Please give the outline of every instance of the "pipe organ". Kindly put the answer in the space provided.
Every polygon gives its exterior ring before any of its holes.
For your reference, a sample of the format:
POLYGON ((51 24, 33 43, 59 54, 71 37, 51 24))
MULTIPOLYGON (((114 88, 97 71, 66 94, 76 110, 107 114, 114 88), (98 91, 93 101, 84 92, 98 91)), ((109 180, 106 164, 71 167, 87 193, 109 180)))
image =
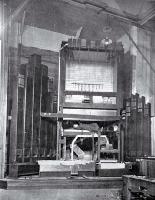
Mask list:
MULTIPOLYGON (((69 149, 67 147, 75 136, 84 134, 85 129, 90 130, 85 134, 92 134, 92 132, 98 132, 102 126, 102 131, 100 138, 104 137, 105 134, 108 140, 108 126, 117 124, 119 128, 120 110, 124 98, 122 78, 123 58, 124 52, 121 43, 114 43, 108 46, 104 46, 96 41, 91 41, 70 39, 67 43, 62 43, 59 60, 59 70, 58 93, 58 110, 59 118, 57 124, 57 159, 64 158, 65 160, 69 149), (98 125, 98 129, 94 130, 88 127, 95 123, 98 125), (73 126, 77 124, 78 128, 83 124, 85 128, 77 130, 73 126)), ((115 149, 111 145, 111 149, 108 147, 102 151, 108 153, 117 154, 117 159, 120 160, 120 138, 116 132, 112 130, 117 139, 117 144, 115 149)), ((85 140, 93 146, 96 145, 91 142, 93 139, 87 139, 85 140)))
MULTIPOLYGON (((97 41, 91 41, 70 39, 68 42, 63 42, 59 54, 59 65, 54 70, 56 78, 53 85, 53 81, 49 76, 49 67, 42 64, 40 55, 32 55, 27 64, 18 65, 17 75, 10 74, 9 90, 8 91, 8 112, 11 117, 8 126, 8 146, 9 152, 8 156, 9 176, 15 177, 24 173, 38 172, 38 165, 35 163, 39 163, 41 170, 47 169, 46 175, 50 173, 61 173, 63 176, 64 170, 68 177, 70 171, 76 175, 78 169, 82 175, 88 174, 92 176, 95 174, 96 163, 103 163, 107 161, 118 164, 122 161, 135 161, 137 156, 150 155, 150 148, 147 147, 150 142, 150 104, 146 104, 144 98, 140 98, 136 95, 124 101, 125 98, 130 96, 127 85, 131 83, 124 64, 124 51, 121 43, 113 43, 107 46, 101 44, 97 41), (148 139, 147 146, 143 143, 146 138, 145 133, 147 133, 148 139), (60 166, 61 170, 55 172, 60 166), (12 85, 12 80, 16 83, 12 85), (140 142, 138 147, 138 137, 140 142), (125 111, 125 117, 122 116, 125 111)), ((105 175, 105 171, 99 170, 99 176, 105 175)), ((16 70, 12 67, 11 70, 16 70)))
POLYGON ((8 103, 9 107, 8 113, 12 114, 11 119, 10 134, 8 137, 9 150, 8 155, 9 176, 15 177, 26 173, 30 174, 38 171, 38 165, 36 165, 36 161, 42 159, 51 159, 55 158, 55 154, 56 140, 55 136, 56 130, 56 122, 51 123, 49 120, 42 119, 40 113, 43 112, 51 112, 55 110, 55 104, 54 97, 55 93, 52 89, 52 82, 48 74, 48 67, 41 63, 41 56, 37 55, 33 55, 29 57, 29 62, 26 64, 19 65, 17 69, 17 73, 16 77, 10 74, 10 86, 9 94, 8 103), (16 79, 16 85, 11 82, 16 79), (17 95, 11 95, 10 93, 15 93, 15 90, 17 95))

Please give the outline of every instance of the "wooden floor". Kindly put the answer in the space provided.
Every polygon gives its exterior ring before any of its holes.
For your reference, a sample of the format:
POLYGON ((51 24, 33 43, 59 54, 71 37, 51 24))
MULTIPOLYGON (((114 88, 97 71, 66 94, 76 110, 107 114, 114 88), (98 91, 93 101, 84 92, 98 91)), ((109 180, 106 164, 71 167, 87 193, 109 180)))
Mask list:
POLYGON ((46 189, 38 190, 40 189, 24 190, 6 190, 0 189, 0 200, 121 200, 121 191, 117 189, 72 189, 46 189))
POLYGON ((8 179, 10 178, 2 179, 0 181, 0 188, 10 190, 14 190, 14 189, 18 190, 23 189, 29 190, 34 189, 100 189, 113 188, 122 189, 122 178, 118 177, 67 177, 69 178, 61 177, 45 177, 34 176, 30 177, 23 177, 16 179, 8 179))
POLYGON ((6 179, 0 180, 0 200, 55 200, 53 199, 60 200, 117 200, 121 200, 122 190, 122 178, 116 177, 106 177, 102 178, 96 177, 79 177, 73 178, 55 177, 49 178, 33 176, 34 177, 24 177, 16 179, 6 179))

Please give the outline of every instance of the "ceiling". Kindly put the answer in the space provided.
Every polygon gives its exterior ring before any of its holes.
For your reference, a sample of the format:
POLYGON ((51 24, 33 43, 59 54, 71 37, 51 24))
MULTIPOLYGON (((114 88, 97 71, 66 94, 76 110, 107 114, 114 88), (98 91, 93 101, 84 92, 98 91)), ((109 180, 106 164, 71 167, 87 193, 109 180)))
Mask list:
POLYGON ((12 19, 16 20, 21 22, 23 18, 23 14, 25 10, 24 24, 33 26, 61 33, 68 35, 75 36, 78 30, 82 27, 82 30, 79 37, 90 39, 101 39, 107 34, 114 40, 116 40, 122 36, 123 32, 121 28, 120 23, 128 30, 129 26, 132 24, 139 26, 148 27, 154 30, 155 28, 154 22, 155 16, 155 0, 13 0, 9 0, 10 15, 12 15, 12 19), (109 34, 103 30, 105 26, 113 27, 109 34))

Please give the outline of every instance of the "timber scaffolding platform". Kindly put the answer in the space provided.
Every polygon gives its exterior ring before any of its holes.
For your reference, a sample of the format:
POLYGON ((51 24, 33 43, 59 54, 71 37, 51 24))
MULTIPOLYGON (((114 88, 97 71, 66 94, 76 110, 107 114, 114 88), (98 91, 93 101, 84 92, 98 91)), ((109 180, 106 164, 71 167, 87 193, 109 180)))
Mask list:
POLYGON ((115 189, 119 191, 123 190, 122 189, 122 178, 120 177, 84 177, 86 176, 80 177, 43 177, 35 176, 32 176, 28 177, 22 177, 14 179, 7 178, 3 179, 0 179, 0 188, 10 190, 21 190, 44 189, 109 189, 115 189))

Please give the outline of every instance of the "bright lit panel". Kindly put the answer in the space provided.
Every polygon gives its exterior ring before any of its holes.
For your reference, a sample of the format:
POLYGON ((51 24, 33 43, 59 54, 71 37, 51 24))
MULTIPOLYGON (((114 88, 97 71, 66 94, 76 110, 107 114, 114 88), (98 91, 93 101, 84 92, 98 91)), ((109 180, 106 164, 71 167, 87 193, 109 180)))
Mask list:
POLYGON ((114 80, 113 76, 114 74, 114 70, 112 66, 108 63, 97 62, 99 63, 82 61, 81 62, 75 61, 71 61, 67 64, 66 69, 66 79, 65 90, 70 91, 79 91, 98 92, 114 92, 114 80))

